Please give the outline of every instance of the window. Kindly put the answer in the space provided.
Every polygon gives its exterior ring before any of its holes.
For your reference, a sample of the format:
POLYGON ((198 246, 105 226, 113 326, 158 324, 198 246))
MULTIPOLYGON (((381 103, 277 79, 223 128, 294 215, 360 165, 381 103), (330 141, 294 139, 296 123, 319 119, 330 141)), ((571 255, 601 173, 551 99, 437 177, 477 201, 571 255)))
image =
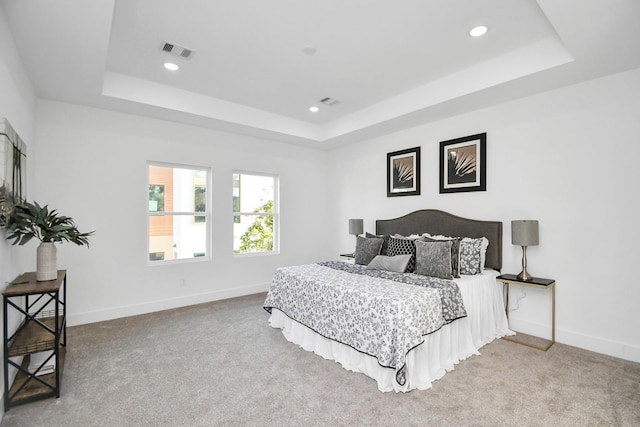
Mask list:
MULTIPOLYGON (((195 185, 194 192, 194 212, 206 212, 206 185, 195 185)), ((205 222, 205 216, 199 215, 195 217, 195 222, 205 222)))
POLYGON ((233 235, 234 239, 233 250, 237 254, 278 252, 278 211, 277 188, 277 177, 273 175, 267 175, 235 171, 233 175, 233 235))
POLYGON ((148 163, 148 259, 150 263, 160 263, 170 261, 208 257, 210 244, 211 209, 207 190, 210 186, 210 169, 198 167, 148 163))

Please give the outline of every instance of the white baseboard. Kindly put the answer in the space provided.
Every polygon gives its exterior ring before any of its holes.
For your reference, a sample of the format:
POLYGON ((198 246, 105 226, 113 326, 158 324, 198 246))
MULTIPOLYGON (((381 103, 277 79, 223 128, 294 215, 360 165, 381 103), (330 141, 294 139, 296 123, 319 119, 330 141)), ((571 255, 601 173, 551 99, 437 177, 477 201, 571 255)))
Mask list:
MULTIPOLYGON (((556 324, 556 342, 603 354, 631 361, 640 363, 640 346, 630 344, 601 338, 563 329, 558 329, 556 324)), ((551 339, 551 324, 546 325, 519 319, 510 319, 510 328, 513 330, 547 339, 551 339)))
POLYGON ((270 283, 263 283, 237 288, 233 288, 215 291, 201 294, 187 295, 183 297, 153 301, 141 304, 126 306, 115 307, 107 309, 80 313, 67 314, 67 326, 73 326, 92 323, 154 312, 214 301, 254 294, 268 291, 270 283))
POLYGON ((563 331, 556 331, 556 340, 565 344, 604 354, 622 359, 640 363, 640 346, 633 345, 616 341, 604 339, 599 337, 594 337, 571 331, 561 330, 563 331))

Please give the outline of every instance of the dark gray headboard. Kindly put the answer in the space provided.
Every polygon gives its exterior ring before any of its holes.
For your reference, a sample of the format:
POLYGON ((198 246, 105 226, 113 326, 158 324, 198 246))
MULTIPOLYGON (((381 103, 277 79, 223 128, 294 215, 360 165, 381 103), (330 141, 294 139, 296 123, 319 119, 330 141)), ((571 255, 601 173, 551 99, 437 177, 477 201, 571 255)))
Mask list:
POLYGON ((399 234, 404 235, 428 233, 456 237, 470 237, 474 238, 485 237, 490 241, 487 249, 485 266, 501 271, 502 265, 502 221, 485 221, 469 219, 453 215, 443 211, 426 209, 413 212, 402 217, 392 219, 376 221, 376 235, 388 235, 399 234))

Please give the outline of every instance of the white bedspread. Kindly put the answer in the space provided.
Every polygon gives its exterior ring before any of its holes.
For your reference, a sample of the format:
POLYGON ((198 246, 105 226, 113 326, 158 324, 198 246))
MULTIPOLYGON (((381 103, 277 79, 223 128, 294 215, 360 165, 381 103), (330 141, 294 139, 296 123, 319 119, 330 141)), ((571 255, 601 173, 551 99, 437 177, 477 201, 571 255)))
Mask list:
POLYGON ((397 382, 405 384, 406 368, 405 359, 410 350, 422 343, 425 337, 455 319, 466 316, 461 295, 456 284, 450 281, 423 276, 365 270, 364 266, 357 266, 340 262, 329 262, 277 268, 264 305, 266 310, 278 309, 289 317, 324 337, 347 345, 362 353, 375 357, 381 366, 395 369, 397 382))
POLYGON ((305 326, 291 319, 274 307, 269 322, 272 327, 282 329, 286 339, 325 358, 339 362, 346 369, 362 373, 376 380, 379 390, 386 392, 391 390, 404 392, 414 389, 429 389, 433 381, 439 379, 448 371, 453 370, 455 364, 475 354, 479 354, 479 348, 497 338, 514 333, 509 330, 504 308, 502 285, 497 283, 495 277, 500 273, 487 269, 482 275, 466 276, 456 280, 463 298, 468 317, 457 320, 424 337, 424 342, 409 352, 405 360, 407 374, 403 386, 396 381, 395 370, 383 367, 379 364, 377 359, 359 352, 348 346, 323 337, 305 326))

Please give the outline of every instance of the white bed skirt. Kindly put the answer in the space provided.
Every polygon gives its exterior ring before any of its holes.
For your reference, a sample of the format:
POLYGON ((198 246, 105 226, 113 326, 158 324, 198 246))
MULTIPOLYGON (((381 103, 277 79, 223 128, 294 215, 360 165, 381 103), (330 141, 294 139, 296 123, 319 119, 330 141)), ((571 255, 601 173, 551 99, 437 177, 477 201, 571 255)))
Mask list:
POLYGON ((446 372, 454 369, 454 364, 474 354, 479 354, 473 343, 468 324, 468 318, 460 319, 425 337, 425 342, 408 353, 406 360, 407 365, 405 386, 398 384, 395 378, 395 369, 386 368, 379 365, 376 358, 360 352, 346 345, 323 337, 307 327, 291 319, 280 311, 274 308, 268 323, 273 327, 282 329, 282 333, 288 341, 299 345, 304 349, 315 353, 327 359, 337 361, 347 370, 363 373, 377 381, 379 390, 385 392, 391 391, 404 392, 414 389, 427 389, 431 387, 432 381, 442 378, 446 372))
POLYGON ((277 309, 273 308, 269 321, 270 326, 280 329, 287 340, 330 360, 338 362, 347 370, 363 373, 376 381, 381 392, 405 392, 415 389, 430 389, 432 382, 441 378, 459 362, 471 356, 480 354, 478 349, 496 338, 515 334, 509 330, 504 308, 502 288, 495 280, 496 272, 486 271, 479 277, 457 280, 469 317, 459 319, 435 332, 426 336, 423 343, 409 352, 406 358, 407 367, 405 384, 401 385, 396 381, 394 369, 380 366, 376 358, 360 352, 348 346, 323 337, 307 327, 293 320, 277 309))

